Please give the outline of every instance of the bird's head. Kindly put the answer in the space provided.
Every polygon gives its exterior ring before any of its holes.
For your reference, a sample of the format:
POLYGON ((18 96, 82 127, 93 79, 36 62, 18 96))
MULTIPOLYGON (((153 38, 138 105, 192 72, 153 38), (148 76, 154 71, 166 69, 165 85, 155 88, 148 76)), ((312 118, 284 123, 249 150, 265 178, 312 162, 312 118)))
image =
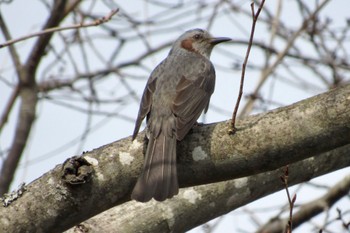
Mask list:
POLYGON ((224 37, 214 37, 210 35, 210 33, 202 29, 194 29, 187 31, 178 38, 175 43, 174 46, 178 47, 187 51, 197 53, 202 55, 208 58, 209 59, 211 52, 214 46, 222 42, 226 42, 231 40, 230 38, 224 37))

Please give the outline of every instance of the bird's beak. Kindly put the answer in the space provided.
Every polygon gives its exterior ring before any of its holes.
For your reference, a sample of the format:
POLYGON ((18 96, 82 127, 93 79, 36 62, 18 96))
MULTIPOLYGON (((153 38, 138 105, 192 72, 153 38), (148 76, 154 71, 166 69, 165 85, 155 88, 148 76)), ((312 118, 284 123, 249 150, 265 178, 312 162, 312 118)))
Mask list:
POLYGON ((211 38, 210 40, 210 44, 214 45, 224 42, 230 41, 233 39, 226 37, 217 37, 215 38, 211 38))

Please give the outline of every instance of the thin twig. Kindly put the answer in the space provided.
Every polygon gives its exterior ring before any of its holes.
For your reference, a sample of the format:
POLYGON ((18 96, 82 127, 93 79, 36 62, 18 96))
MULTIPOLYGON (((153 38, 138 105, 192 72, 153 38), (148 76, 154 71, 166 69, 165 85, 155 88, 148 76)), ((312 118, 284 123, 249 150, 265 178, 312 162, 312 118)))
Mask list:
POLYGON ((0 134, 2 130, 4 125, 7 123, 9 115, 10 115, 11 111, 12 110, 18 96, 19 92, 19 87, 20 86, 16 85, 8 102, 0 119, 0 134))
MULTIPOLYGON (((317 186, 313 188, 327 189, 327 192, 323 195, 300 206, 298 211, 293 214, 293 227, 294 229, 311 220, 314 217, 324 212, 325 212, 325 220, 322 224, 317 226, 316 228, 320 229, 319 233, 320 232, 333 222, 334 222, 340 219, 336 219, 330 220, 329 215, 330 209, 335 206, 336 203, 343 198, 348 196, 349 191, 350 187, 350 175, 346 175, 342 180, 338 182, 332 187, 317 186)), ((278 215, 271 218, 266 224, 256 231, 257 233, 268 232, 283 232, 285 229, 285 223, 288 222, 290 217, 288 215, 287 219, 279 217, 280 213, 278 215)), ((350 228, 350 222, 349 225, 350 228)))
POLYGON ((238 96, 235 108, 232 117, 231 127, 232 126, 230 133, 235 133, 236 129, 235 127, 236 117, 238 110, 239 105, 242 97, 243 91, 245 72, 245 71, 249 56, 251 48, 253 43, 253 39, 255 30, 255 26, 259 15, 263 7, 265 0, 262 0, 259 7, 257 12, 255 14, 254 7, 254 3, 251 3, 251 10, 253 19, 250 37, 246 54, 244 61, 242 65, 242 69, 240 87, 238 96))
MULTIPOLYGON (((268 67, 262 71, 261 77, 253 93, 253 96, 257 96, 264 83, 265 83, 267 79, 276 69, 276 68, 282 61, 289 51, 294 45, 296 40, 300 37, 301 33, 305 30, 308 24, 313 21, 313 20, 321 10, 330 0, 325 0, 320 4, 319 4, 315 10, 308 18, 303 21, 299 29, 292 34, 289 38, 285 47, 282 51, 278 53, 274 62, 268 67)), ((241 112, 242 117, 252 110, 254 102, 254 99, 249 99, 244 107, 241 112)))
POLYGON ((293 213, 294 204, 296 200, 296 194, 294 194, 292 198, 291 198, 288 187, 288 182, 289 170, 287 165, 285 168, 285 170, 284 174, 285 175, 281 176, 281 179, 284 185, 285 185, 285 189, 287 194, 289 206, 289 217, 287 225, 285 231, 287 233, 292 233, 292 229, 293 213))
POLYGON ((113 9, 107 16, 97 19, 92 22, 84 24, 82 23, 75 24, 70 26, 62 27, 55 27, 51 28, 35 33, 25 36, 16 39, 10 40, 2 44, 0 44, 0 49, 18 42, 31 38, 51 33, 59 31, 75 29, 88 27, 95 26, 108 22, 119 10, 120 9, 113 9))
MULTIPOLYGON (((14 64, 18 78, 19 78, 19 80, 22 75, 22 71, 21 73, 22 67, 20 59, 20 58, 14 46, 10 46, 9 49, 10 56, 14 64)), ((1 12, 0 15, 0 29, 5 39, 10 41, 12 39, 8 28, 4 19, 3 18, 1 12)))

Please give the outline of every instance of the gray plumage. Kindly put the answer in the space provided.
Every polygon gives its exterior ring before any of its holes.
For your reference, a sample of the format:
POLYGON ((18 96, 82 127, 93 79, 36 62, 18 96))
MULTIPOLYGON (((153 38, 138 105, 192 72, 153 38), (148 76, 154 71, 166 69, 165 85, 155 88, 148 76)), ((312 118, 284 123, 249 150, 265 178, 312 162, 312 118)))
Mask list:
POLYGON ((138 133, 141 124, 144 118, 147 117, 147 136, 149 140, 148 144, 142 173, 139 177, 131 196, 132 199, 142 202, 146 202, 153 198, 158 201, 163 201, 176 195, 179 189, 178 183, 176 163, 176 142, 183 139, 196 122, 203 111, 206 112, 208 108, 210 99, 215 87, 215 71, 213 66, 209 59, 211 51, 216 44, 231 40, 228 38, 213 38, 208 32, 201 29, 194 29, 186 32, 175 41, 169 54, 154 70, 151 74, 144 91, 133 135, 133 141, 138 133))

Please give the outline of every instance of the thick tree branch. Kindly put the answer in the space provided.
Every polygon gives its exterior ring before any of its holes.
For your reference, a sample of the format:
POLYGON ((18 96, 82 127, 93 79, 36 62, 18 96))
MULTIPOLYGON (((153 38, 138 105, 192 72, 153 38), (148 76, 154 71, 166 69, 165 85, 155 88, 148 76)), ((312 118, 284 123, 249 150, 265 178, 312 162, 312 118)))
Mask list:
POLYGON ((19 92, 20 100, 21 98, 18 116, 18 120, 10 151, 3 163, 0 173, 0 195, 1 195, 8 191, 9 188, 14 176, 17 167, 21 156, 27 143, 29 136, 35 117, 35 111, 37 102, 37 98, 35 86, 33 87, 23 86, 19 92))
MULTIPOLYGON (((36 71, 40 62, 43 57, 46 48, 53 34, 47 34, 38 38, 38 39, 25 64, 19 68, 18 74, 19 82, 19 95, 21 99, 18 116, 17 126, 11 146, 11 149, 2 166, 0 174, 0 195, 8 191, 10 185, 14 176, 19 161, 27 143, 35 117, 37 101, 37 89, 35 77, 36 77, 36 71)), ((47 28, 57 26, 64 17, 66 2, 65 0, 58 0, 60 1, 55 1, 49 17, 44 28, 47 28)))
MULTIPOLYGON (((290 106, 274 110, 267 113, 249 117, 239 121, 237 133, 233 136, 228 134, 230 123, 226 122, 197 127, 180 144, 178 150, 179 159, 178 172, 181 187, 203 184, 252 175, 276 169, 289 164, 350 144, 350 85, 348 85, 302 101, 290 106)), ((86 153, 82 157, 92 165, 88 170, 93 169, 93 173, 90 181, 79 185, 69 185, 62 180, 62 164, 27 186, 27 192, 19 199, 6 208, 0 206, 0 231, 20 232, 25 230, 29 232, 39 231, 52 232, 60 232, 101 212, 111 207, 128 201, 131 190, 141 169, 143 158, 143 153, 142 133, 134 142, 127 138, 86 153)), ((337 162, 332 160, 327 163, 327 167, 331 167, 337 162)), ((343 154, 346 162, 349 155, 343 154)))
MULTIPOLYGON (((251 202, 285 188, 280 179, 280 175, 283 171, 283 168, 276 170, 233 180, 186 188, 180 190, 180 194, 174 198, 162 203, 154 201, 144 204, 133 201, 128 202, 108 210, 88 220, 69 230, 64 233, 78 233, 80 228, 89 230, 89 232, 97 232, 112 233, 117 231, 126 233, 139 232, 149 233, 156 232, 185 232, 210 220, 230 212, 235 209, 251 202), (133 220, 138 218, 138 222, 133 220)), ((350 165, 350 162, 345 155, 350 153, 350 145, 348 145, 329 152, 289 165, 290 175, 288 179, 289 185, 294 185, 327 173, 350 165), (328 166, 331 160, 333 166, 328 166), (333 161, 335 158, 340 158, 339 160, 333 161)), ((284 232, 283 231, 263 231, 266 232, 284 232)), ((283 222, 285 228, 287 220, 283 222)), ((344 195, 344 191, 340 194, 344 195)))

